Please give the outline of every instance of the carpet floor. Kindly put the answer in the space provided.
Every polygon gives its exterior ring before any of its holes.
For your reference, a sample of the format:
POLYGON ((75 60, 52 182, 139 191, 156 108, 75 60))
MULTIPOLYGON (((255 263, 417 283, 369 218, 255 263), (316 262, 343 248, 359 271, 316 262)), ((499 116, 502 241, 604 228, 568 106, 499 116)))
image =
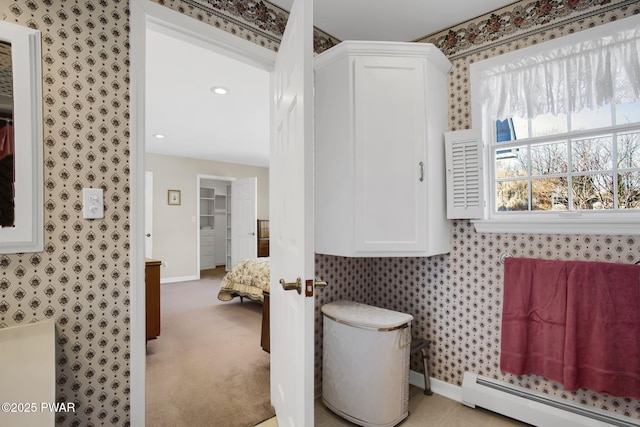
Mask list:
POLYGON ((269 355, 260 348, 262 305, 248 300, 242 303, 237 298, 229 302, 218 301, 217 294, 224 269, 220 267, 213 270, 202 271, 201 280, 195 281, 161 284, 161 333, 158 338, 147 342, 146 385, 146 425, 151 427, 210 426, 249 427, 276 415, 270 403, 270 384, 269 355))

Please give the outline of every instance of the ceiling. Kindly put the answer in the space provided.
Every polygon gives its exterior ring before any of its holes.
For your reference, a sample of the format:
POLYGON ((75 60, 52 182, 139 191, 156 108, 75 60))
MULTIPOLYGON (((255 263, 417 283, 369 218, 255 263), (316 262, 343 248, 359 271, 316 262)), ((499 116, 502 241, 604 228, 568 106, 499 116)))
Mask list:
MULTIPOLYGON (((146 151, 156 153, 267 167, 269 146, 269 109, 268 105, 269 73, 263 70, 216 53, 187 37, 176 38, 155 30, 149 30, 147 34, 146 119, 146 151), (230 91, 226 96, 215 95, 210 89, 215 86, 224 86, 230 91), (161 140, 153 135, 164 135, 161 140)), ((314 26, 341 40, 369 40, 412 41, 510 4, 513 0, 402 0, 398 1, 380 0, 314 0, 314 26)), ((273 4, 289 11, 293 0, 269 0, 273 4)))
POLYGON ((147 30, 146 119, 146 152, 258 166, 268 166, 269 138, 269 72, 224 56, 204 47, 200 43, 192 42, 185 36, 179 39, 153 30, 147 30), (227 95, 217 95, 212 92, 211 87, 224 86, 228 89, 227 95), (153 135, 163 135, 161 140, 153 135))
MULTIPOLYGON (((513 3, 514 0, 355 0, 314 0, 314 26, 341 40, 409 41, 413 41, 513 3)), ((293 0, 268 0, 269 2, 290 11, 293 0)))

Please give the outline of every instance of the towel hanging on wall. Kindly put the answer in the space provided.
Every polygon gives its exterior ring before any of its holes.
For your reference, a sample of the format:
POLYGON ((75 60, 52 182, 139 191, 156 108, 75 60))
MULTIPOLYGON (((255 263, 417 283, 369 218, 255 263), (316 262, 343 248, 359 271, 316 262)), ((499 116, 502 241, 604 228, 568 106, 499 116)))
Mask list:
POLYGON ((596 262, 574 262, 567 263, 567 309, 563 383, 566 389, 573 390, 583 387, 606 394, 640 399, 640 325, 640 265, 633 265, 596 262))
POLYGON ((591 262, 539 260, 507 257, 505 261, 502 336, 501 369, 514 375, 539 374, 562 384, 570 391, 583 387, 605 394, 640 399, 640 326, 640 265, 591 262))
POLYGON ((557 382, 562 382, 564 363, 564 346, 566 327, 566 264, 553 261, 518 258, 506 258, 505 262, 501 352, 501 370, 515 374, 538 373, 557 382))

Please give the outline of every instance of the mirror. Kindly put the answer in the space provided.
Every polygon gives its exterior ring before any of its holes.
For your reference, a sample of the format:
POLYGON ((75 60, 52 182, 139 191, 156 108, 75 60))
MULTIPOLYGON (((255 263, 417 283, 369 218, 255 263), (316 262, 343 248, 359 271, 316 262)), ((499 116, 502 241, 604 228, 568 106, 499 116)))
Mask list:
POLYGON ((13 86, 11 57, 11 43, 4 41, 0 41, 0 227, 13 227, 15 223, 15 205, 14 184, 15 180, 14 163, 14 155, 15 149, 14 145, 13 122, 13 86))
POLYGON ((43 206, 42 117, 40 32, 16 24, 0 21, 0 253, 17 253, 42 251, 43 247, 43 206))

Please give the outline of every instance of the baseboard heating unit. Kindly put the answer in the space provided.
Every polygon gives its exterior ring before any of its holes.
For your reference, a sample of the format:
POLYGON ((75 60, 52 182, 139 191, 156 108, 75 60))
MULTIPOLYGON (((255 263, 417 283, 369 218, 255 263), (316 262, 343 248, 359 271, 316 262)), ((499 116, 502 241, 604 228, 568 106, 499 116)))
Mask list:
POLYGON ((462 404, 473 408, 477 406, 535 426, 552 427, 572 427, 609 426, 634 427, 640 426, 640 421, 598 409, 581 405, 559 398, 477 375, 469 372, 464 372, 462 388, 462 404))

